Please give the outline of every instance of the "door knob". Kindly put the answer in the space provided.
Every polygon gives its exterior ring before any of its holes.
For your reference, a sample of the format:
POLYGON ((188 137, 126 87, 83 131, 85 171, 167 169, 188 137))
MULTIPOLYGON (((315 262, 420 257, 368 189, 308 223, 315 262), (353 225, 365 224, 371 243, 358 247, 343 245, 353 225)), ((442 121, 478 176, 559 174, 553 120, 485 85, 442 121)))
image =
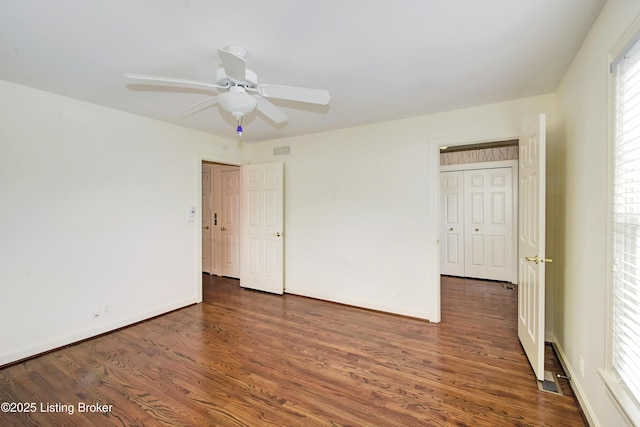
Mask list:
POLYGON ((220 229, 221 231, 225 231, 226 229, 223 225, 220 229))
POLYGON ((281 236, 281 233, 279 232, 277 232, 273 234, 274 236, 279 237, 281 236))
POLYGON ((208 230, 209 228, 209 226, 203 226, 202 229, 208 230))
POLYGON ((479 230, 479 228, 475 228, 475 231, 478 232, 479 230))
POLYGON ((547 262, 545 263, 549 263, 553 262, 553 259, 547 258, 542 259, 538 257, 538 255, 534 256, 536 257, 526 257, 524 258, 528 261, 534 262, 537 264, 547 262))
POLYGON ((454 229, 453 228, 449 228, 449 231, 453 231, 454 229))

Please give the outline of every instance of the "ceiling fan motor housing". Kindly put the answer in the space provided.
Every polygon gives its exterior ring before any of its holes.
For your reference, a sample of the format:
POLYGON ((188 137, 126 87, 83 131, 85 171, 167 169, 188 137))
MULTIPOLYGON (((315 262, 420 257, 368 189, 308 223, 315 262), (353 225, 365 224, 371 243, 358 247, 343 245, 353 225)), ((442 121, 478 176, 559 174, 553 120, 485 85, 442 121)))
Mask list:
MULTIPOLYGON (((228 77, 224 68, 220 67, 216 72, 216 83, 221 86, 228 86, 237 85, 238 83, 233 81, 228 77)), ((245 69, 245 81, 240 86, 251 88, 256 88, 257 86, 258 78, 256 73, 249 69, 245 69)))

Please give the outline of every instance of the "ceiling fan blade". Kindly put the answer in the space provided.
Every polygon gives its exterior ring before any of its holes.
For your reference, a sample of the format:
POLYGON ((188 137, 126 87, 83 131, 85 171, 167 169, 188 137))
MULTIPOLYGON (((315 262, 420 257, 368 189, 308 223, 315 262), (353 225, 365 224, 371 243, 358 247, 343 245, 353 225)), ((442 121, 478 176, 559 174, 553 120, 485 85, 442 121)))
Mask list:
POLYGON ((322 105, 327 105, 330 99, 330 95, 328 91, 319 89, 314 89, 268 84, 264 84, 258 86, 258 92, 265 97, 281 99, 304 102, 322 105))
POLYGON ((259 111, 272 121, 277 124, 282 123, 288 120, 288 116, 280 109, 264 98, 258 95, 254 95, 257 101, 257 110, 259 111))
POLYGON ((169 86, 191 88, 213 90, 221 89, 226 87, 211 83, 200 81, 177 78, 136 74, 125 74, 125 77, 135 80, 139 80, 143 83, 149 84, 151 82, 165 86, 169 86))
POLYGON ((198 111, 209 107, 215 105, 218 101, 218 96, 214 96, 206 99, 197 103, 187 107, 179 111, 179 114, 187 115, 184 113, 187 113, 200 107, 198 111))
POLYGON ((238 83, 244 83, 246 78, 246 62, 244 58, 235 54, 231 51, 222 49, 218 49, 219 55, 224 69, 228 78, 238 83))

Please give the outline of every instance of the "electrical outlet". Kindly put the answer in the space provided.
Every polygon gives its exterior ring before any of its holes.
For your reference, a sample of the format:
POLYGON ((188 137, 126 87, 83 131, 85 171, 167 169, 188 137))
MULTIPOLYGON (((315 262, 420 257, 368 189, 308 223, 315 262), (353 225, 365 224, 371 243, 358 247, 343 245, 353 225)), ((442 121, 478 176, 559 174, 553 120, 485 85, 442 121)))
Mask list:
POLYGON ((584 360, 582 356, 583 355, 580 355, 579 360, 579 368, 581 376, 584 378, 584 360))

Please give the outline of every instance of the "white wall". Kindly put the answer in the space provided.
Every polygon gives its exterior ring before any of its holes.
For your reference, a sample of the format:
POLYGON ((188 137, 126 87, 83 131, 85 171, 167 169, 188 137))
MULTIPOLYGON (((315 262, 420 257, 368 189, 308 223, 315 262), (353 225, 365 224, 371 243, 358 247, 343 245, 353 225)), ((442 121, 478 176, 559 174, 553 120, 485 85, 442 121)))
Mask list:
POLYGON ((253 162, 286 160, 285 177, 286 288, 289 292, 439 321, 438 178, 440 144, 477 142, 518 137, 525 123, 540 112, 554 113, 554 95, 550 95, 254 145, 247 149, 205 134, 5 82, 0 82, 0 201, 0 280, 3 296, 0 300, 0 322, 16 326, 0 331, 0 364, 7 363, 195 302, 199 297, 198 217, 193 225, 188 223, 188 206, 199 206, 201 159, 240 164, 249 152, 253 162), (292 145, 291 156, 272 157, 272 146, 292 145), (109 304, 111 312, 93 319, 94 309, 109 304))
POLYGON ((208 135, 106 108, 0 81, 0 246, 0 365, 106 331, 195 302, 201 297, 198 245, 200 221, 199 213, 193 225, 188 223, 188 207, 200 205, 200 159, 241 162, 243 152, 236 145, 208 135), (92 309, 109 304, 110 312, 94 320, 92 309))
POLYGON ((605 367, 606 343, 605 330, 606 326, 607 234, 607 212, 609 81, 609 53, 626 30, 640 14, 640 3, 636 0, 609 0, 557 90, 558 113, 561 130, 557 169, 558 185, 563 191, 563 202, 559 207, 558 264, 560 279, 555 297, 557 301, 555 334, 557 341, 569 364, 576 387, 584 399, 582 403, 592 419, 593 425, 618 426, 625 424, 608 396, 597 370, 605 367), (584 361, 584 376, 580 375, 579 364, 580 356, 584 361))
POLYGON ((439 321, 439 251, 438 247, 439 159, 438 145, 518 138, 526 126, 542 112, 549 113, 549 122, 553 127, 555 111, 554 94, 508 102, 323 133, 256 144, 250 148, 252 162, 283 161, 285 165, 285 284, 287 292, 439 321), (273 147, 291 145, 291 155, 273 156, 273 147))
POLYGON ((205 134, 0 81, 0 145, 0 231, 0 280, 3 296, 0 300, 0 321, 17 327, 0 331, 0 365, 106 331, 197 301, 199 297, 198 217, 193 225, 188 223, 188 206, 199 206, 200 159, 240 164, 249 152, 252 162, 285 161, 285 278, 287 292, 439 321, 439 251, 438 247, 439 145, 517 138, 536 115, 545 111, 553 135, 555 95, 543 96, 253 145, 247 149, 205 134), (291 156, 272 156, 272 147, 291 145, 291 156), (94 320, 93 309, 108 304, 111 312, 94 320))

